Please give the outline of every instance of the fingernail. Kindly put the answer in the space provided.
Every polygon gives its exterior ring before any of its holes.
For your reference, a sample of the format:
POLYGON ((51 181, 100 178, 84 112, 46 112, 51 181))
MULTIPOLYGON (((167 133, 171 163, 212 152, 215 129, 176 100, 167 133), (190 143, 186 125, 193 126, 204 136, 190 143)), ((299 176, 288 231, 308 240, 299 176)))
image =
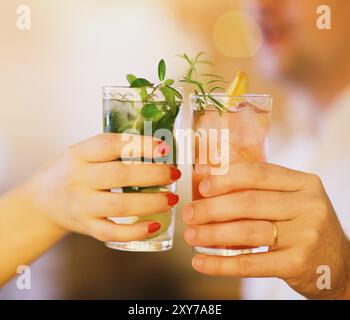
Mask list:
POLYGON ((169 206, 173 206, 178 203, 179 199, 179 196, 175 194, 171 193, 167 193, 166 195, 168 200, 168 204, 169 206))
POLYGON ((187 228, 186 231, 186 238, 189 240, 194 240, 196 236, 196 232, 197 233, 195 229, 190 227, 191 228, 187 228))
POLYGON ((178 180, 181 176, 181 171, 178 169, 174 167, 170 167, 171 175, 171 180, 176 181, 174 180, 178 180))
POLYGON ((210 184, 208 179, 205 179, 201 181, 199 185, 199 192, 203 195, 205 195, 209 193, 210 184))
POLYGON ((157 222, 155 222, 151 224, 148 227, 148 231, 149 233, 153 233, 157 231, 161 228, 161 224, 157 222))
POLYGON ((194 213, 193 209, 190 205, 190 207, 186 207, 183 212, 183 216, 184 220, 189 221, 193 219, 194 213))
POLYGON ((204 262, 204 258, 200 257, 196 257, 194 258, 193 259, 193 264, 195 267, 199 267, 203 266, 204 262))

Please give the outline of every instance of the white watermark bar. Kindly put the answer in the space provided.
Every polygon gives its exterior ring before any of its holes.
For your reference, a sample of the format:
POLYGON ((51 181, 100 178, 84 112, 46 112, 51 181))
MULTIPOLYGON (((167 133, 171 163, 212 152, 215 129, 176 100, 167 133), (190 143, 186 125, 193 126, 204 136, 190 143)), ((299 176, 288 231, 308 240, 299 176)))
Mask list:
MULTIPOLYGON (((177 129, 174 131, 177 142, 175 147, 174 142, 174 137, 173 132, 167 129, 159 129, 154 132, 153 137, 163 141, 166 146, 171 150, 175 150, 179 156, 176 161, 177 164, 191 164, 210 165, 210 175, 224 175, 228 172, 230 160, 230 138, 229 129, 200 129, 195 131, 189 128, 187 129, 177 129)), ((122 149, 121 156, 121 160, 128 164, 142 161, 140 157, 143 149, 149 154, 153 155, 153 161, 157 163, 164 163, 171 164, 175 162, 171 154, 160 158, 158 156, 160 152, 156 149, 152 150, 153 147, 151 143, 142 146, 142 138, 138 131, 134 129, 125 131, 122 135, 121 140, 126 143, 122 149)), ((145 128, 144 135, 148 135, 152 136, 152 121, 146 121, 144 127, 145 128)), ((152 159, 144 159, 144 163, 151 163, 152 159)))

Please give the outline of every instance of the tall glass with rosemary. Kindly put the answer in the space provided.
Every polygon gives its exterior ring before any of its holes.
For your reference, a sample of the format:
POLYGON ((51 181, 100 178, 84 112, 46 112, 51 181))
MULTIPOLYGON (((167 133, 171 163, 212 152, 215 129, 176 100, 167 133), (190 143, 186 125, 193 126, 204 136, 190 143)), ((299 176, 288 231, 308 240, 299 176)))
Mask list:
MULTIPOLYGON (((192 175, 192 197, 194 201, 199 200, 203 198, 199 190, 199 184, 205 178, 211 175, 224 175, 228 173, 229 165, 241 162, 250 161, 262 162, 266 160, 265 149, 267 137, 270 125, 270 118, 272 106, 272 97, 268 95, 248 95, 235 96, 222 94, 191 95, 192 119, 192 128, 194 132, 194 161, 192 175)), ((258 248, 230 246, 220 247, 197 247, 193 248, 200 253, 210 255, 233 256, 241 254, 263 252, 267 250, 267 247, 258 247, 258 248)))
MULTIPOLYGON (((123 133, 154 136, 166 142, 167 147, 171 149, 167 151, 163 158, 151 159, 143 158, 135 160, 145 162, 156 162, 176 165, 176 143, 173 132, 176 118, 180 109, 182 98, 181 94, 172 86, 174 80, 165 80, 165 65, 163 59, 159 64, 159 76, 160 82, 157 86, 142 78, 138 78, 133 75, 127 75, 130 87, 103 87, 103 114, 104 132, 123 133)), ((144 216, 120 217, 111 218, 115 223, 122 224, 132 224, 136 222, 150 220, 160 223, 161 227, 158 231, 146 240, 125 242, 107 242, 106 246, 113 249, 128 251, 137 251, 148 252, 163 251, 171 249, 173 244, 174 220, 174 210, 173 208, 167 212, 144 216)), ((113 192, 133 193, 146 192, 175 192, 176 186, 174 182, 172 185, 166 186, 138 187, 124 187, 120 189, 112 189, 113 192)), ((128 159, 115 159, 125 161, 136 161, 130 158, 128 159)))

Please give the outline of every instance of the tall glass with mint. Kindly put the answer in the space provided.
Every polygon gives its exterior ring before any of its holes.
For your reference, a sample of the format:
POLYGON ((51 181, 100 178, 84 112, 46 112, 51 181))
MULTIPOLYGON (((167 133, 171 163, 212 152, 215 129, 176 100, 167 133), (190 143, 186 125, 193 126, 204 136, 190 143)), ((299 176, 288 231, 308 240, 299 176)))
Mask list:
MULTIPOLYGON (((158 72, 159 84, 156 85, 143 78, 139 78, 131 74, 127 75, 127 79, 129 83, 129 87, 113 86, 107 87, 103 87, 103 118, 104 132, 123 133, 139 135, 149 135, 164 141, 167 147, 167 151, 162 158, 152 159, 143 158, 139 159, 117 159, 115 160, 130 161, 155 162, 176 165, 176 142, 174 136, 174 125, 182 103, 182 97, 178 90, 173 87, 174 81, 171 79, 165 79, 166 68, 164 60, 160 60, 158 67, 158 72)), ((109 219, 119 224, 131 224, 140 221, 151 220, 160 223, 161 227, 157 232, 145 240, 125 242, 107 242, 106 246, 113 249, 128 251, 155 252, 168 250, 172 248, 173 243, 174 221, 174 207, 167 212, 159 213, 147 216, 115 217, 109 219)), ((168 186, 136 187, 126 187, 119 189, 112 189, 113 192, 175 192, 176 187, 175 183, 168 186)))

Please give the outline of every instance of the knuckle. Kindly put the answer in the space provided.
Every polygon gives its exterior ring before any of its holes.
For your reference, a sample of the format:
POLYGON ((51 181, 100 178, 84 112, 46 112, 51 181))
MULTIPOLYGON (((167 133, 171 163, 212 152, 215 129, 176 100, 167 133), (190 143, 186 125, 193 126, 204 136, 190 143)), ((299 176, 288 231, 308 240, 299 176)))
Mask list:
POLYGON ((252 267, 251 262, 246 256, 242 255, 243 256, 237 256, 237 274, 238 276, 243 278, 245 277, 249 277, 251 274, 252 267))
POLYGON ((307 228, 304 232, 304 235, 305 243, 312 245, 313 245, 319 242, 320 238, 320 232, 316 229, 307 228))
POLYGON ((63 168, 69 172, 73 172, 73 173, 79 169, 82 163, 78 158, 74 146, 69 146, 65 151, 63 155, 62 161, 61 163, 63 168))
POLYGON ((111 227, 102 227, 94 225, 93 224, 90 228, 90 234, 95 238, 100 241, 104 241, 103 242, 112 240, 112 236, 111 227))
POLYGON ((105 132, 105 133, 100 134, 98 138, 99 138, 100 142, 103 143, 108 144, 112 142, 115 142, 115 140, 118 135, 118 134, 113 133, 109 132, 105 132))
POLYGON ((311 186, 318 188, 322 188, 323 186, 322 180, 321 179, 318 175, 311 173, 309 173, 308 176, 308 180, 311 186))
POLYGON ((121 183, 123 184, 128 182, 129 180, 129 176, 128 169, 127 165, 123 164, 121 165, 118 163, 117 163, 113 166, 113 170, 112 170, 115 175, 120 182, 121 183))
POLYGON ((317 224, 318 225, 322 225, 328 218, 329 206, 327 202, 321 197, 318 196, 311 199, 310 212, 312 212, 313 219, 317 224))
POLYGON ((309 173, 308 176, 310 181, 316 184, 322 184, 321 178, 316 174, 312 173, 309 173))
POLYGON ((266 180, 268 175, 268 169, 267 165, 263 162, 257 162, 255 163, 254 164, 254 172, 253 177, 256 181, 261 182, 266 180))
POLYGON ((71 212, 70 217, 73 223, 77 224, 81 223, 82 218, 81 215, 80 211, 78 210, 71 210, 71 212))
POLYGON ((291 272, 293 273, 294 277, 298 277, 299 275, 303 274, 307 260, 307 256, 305 252, 303 251, 301 251, 293 255, 292 259, 291 268, 291 272))
POLYGON ((256 209, 257 201, 257 192, 252 190, 251 191, 247 191, 243 192, 243 200, 244 206, 243 211, 244 214, 248 214, 252 212, 256 209))
POLYGON ((216 243, 216 237, 212 227, 208 226, 204 226, 202 227, 197 229, 197 237, 198 241, 204 242, 208 244, 209 245, 215 245, 216 243))
POLYGON ((201 204, 199 205, 198 205, 195 211, 195 219, 199 222, 211 222, 211 212, 215 209, 212 201, 208 199, 209 200, 203 200, 199 202, 201 204))
POLYGON ((127 209, 128 207, 124 205, 124 200, 123 200, 125 195, 123 194, 113 194, 113 195, 110 199, 107 204, 110 209, 113 213, 114 214, 118 216, 122 216, 127 215, 128 211, 127 209))
POLYGON ((256 229, 254 225, 254 223, 249 222, 246 222, 242 223, 241 231, 241 235, 240 236, 243 243, 247 243, 248 244, 253 243, 256 239, 256 229))
POLYGON ((153 183, 158 184, 168 184, 170 181, 170 166, 162 164, 151 164, 147 169, 150 174, 150 176, 152 176, 153 183))
POLYGON ((66 159, 70 159, 75 158, 76 153, 75 148, 75 146, 73 145, 71 146, 70 146, 65 150, 64 154, 64 158, 66 159))
POLYGON ((106 149, 111 149, 112 144, 114 147, 120 141, 119 136, 119 134, 113 133, 103 133, 99 135, 98 138, 97 142, 101 149, 105 148, 106 149))

